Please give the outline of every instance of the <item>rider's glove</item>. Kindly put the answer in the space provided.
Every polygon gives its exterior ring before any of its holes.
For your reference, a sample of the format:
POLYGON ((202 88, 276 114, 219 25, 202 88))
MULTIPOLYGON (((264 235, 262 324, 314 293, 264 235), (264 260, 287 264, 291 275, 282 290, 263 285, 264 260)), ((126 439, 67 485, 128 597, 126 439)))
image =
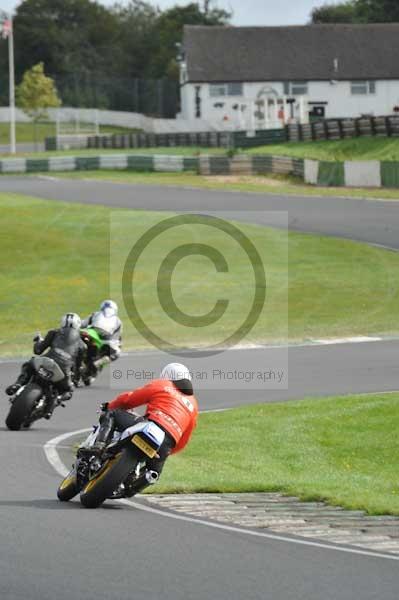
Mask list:
POLYGON ((100 408, 102 412, 106 412, 108 409, 108 407, 109 403, 107 402, 100 404, 100 408))
POLYGON ((37 332, 34 337, 33 340, 33 342, 36 342, 42 339, 41 336, 40 332, 37 332))

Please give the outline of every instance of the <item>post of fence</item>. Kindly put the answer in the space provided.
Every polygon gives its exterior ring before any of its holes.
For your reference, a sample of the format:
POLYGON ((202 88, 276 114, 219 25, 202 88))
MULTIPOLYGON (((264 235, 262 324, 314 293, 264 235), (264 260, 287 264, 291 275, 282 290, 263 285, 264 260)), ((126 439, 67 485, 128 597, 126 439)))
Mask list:
POLYGON ((324 128, 324 131, 326 140, 330 139, 329 138, 329 137, 328 121, 324 120, 323 124, 324 128))
POLYGON ((391 137, 392 135, 392 131, 390 118, 388 115, 386 118, 385 116, 385 121, 386 133, 388 137, 391 137))
POLYGON ((344 132, 342 119, 338 118, 337 122, 338 124, 339 135, 340 139, 343 139, 344 137, 344 132))

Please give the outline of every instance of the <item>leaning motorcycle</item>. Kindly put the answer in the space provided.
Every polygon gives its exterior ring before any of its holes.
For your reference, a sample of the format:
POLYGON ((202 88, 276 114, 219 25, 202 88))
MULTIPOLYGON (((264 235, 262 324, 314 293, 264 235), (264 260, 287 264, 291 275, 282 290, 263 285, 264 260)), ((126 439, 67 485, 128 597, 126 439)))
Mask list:
POLYGON ((68 501, 80 493, 80 500, 82 505, 87 508, 97 508, 107 499, 118 499, 134 495, 138 481, 145 479, 150 485, 158 480, 158 473, 147 468, 147 460, 156 457, 165 437, 164 431, 153 422, 143 421, 128 428, 122 432, 115 432, 111 441, 99 456, 89 450, 95 443, 98 432, 98 426, 94 427, 91 433, 82 445, 78 449, 75 462, 71 470, 59 486, 57 493, 58 499, 62 501, 68 501))
POLYGON ((80 331, 81 338, 85 344, 87 349, 84 356, 78 377, 76 379, 76 383, 83 381, 84 385, 89 386, 93 383, 98 373, 109 360, 115 350, 118 351, 121 343, 117 340, 110 339, 105 331, 102 335, 96 328, 88 327, 80 331))
POLYGON ((50 358, 45 356, 38 356, 33 358, 32 365, 33 363, 34 373, 29 382, 18 390, 10 399, 11 407, 5 422, 8 429, 16 431, 22 427, 27 428, 35 421, 41 418, 45 417, 49 418, 49 411, 51 412, 55 406, 60 405, 64 406, 61 400, 56 384, 65 378, 65 374, 56 362, 50 358))

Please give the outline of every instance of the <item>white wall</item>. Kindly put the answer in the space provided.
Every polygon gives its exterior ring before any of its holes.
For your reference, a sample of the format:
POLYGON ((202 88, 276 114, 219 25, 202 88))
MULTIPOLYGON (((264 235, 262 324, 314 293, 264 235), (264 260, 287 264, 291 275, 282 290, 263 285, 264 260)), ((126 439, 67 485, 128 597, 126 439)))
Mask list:
MULTIPOLYGON (((61 115, 61 119, 66 121, 73 120, 76 116, 82 121, 86 120, 91 123, 95 118, 94 113, 97 112, 98 121, 100 125, 110 125, 131 128, 137 128, 149 133, 173 133, 204 132, 218 129, 214 124, 202 119, 195 119, 191 120, 181 119, 161 119, 151 118, 141 114, 121 111, 112 111, 89 109, 81 109, 64 107, 60 109, 49 109, 48 113, 51 120, 57 121, 57 111, 59 110, 61 115)), ((9 122, 9 107, 0 107, 0 122, 9 122)), ((16 118, 17 122, 29 122, 30 118, 20 110, 16 109, 16 118)))
POLYGON ((380 80, 376 82, 376 94, 356 95, 351 94, 351 85, 349 81, 341 82, 334 84, 327 82, 310 82, 309 87, 309 100, 314 101, 320 101, 324 100, 328 102, 326 109, 326 117, 330 118, 341 117, 357 117, 362 114, 387 115, 392 115, 394 106, 399 106, 399 80, 380 80))
MULTIPOLYGON (((0 107, 0 122, 9 122, 10 120, 9 112, 9 108, 7 107, 0 107)), ((22 110, 18 109, 17 108, 15 112, 16 114, 16 121, 19 122, 28 122, 31 120, 22 110)))
MULTIPOLYGON (((393 114, 393 106, 399 106, 399 80, 378 80, 376 84, 376 94, 363 95, 352 95, 350 81, 343 81, 333 84, 328 81, 314 81, 308 82, 308 100, 312 102, 327 102, 325 116, 329 118, 346 117, 357 117, 363 114, 386 115, 393 114)), ((274 89, 281 97, 284 92, 283 82, 255 82, 243 84, 243 96, 232 96, 210 97, 209 84, 200 84, 201 110, 201 118, 225 128, 236 128, 239 122, 238 111, 233 110, 232 106, 237 103, 244 104, 255 100, 262 88, 269 87, 274 89), (224 103, 223 108, 215 108, 214 103, 224 103), (224 117, 228 117, 228 121, 224 121, 224 117)), ((182 115, 186 119, 195 120, 195 84, 189 83, 182 86, 182 115)))

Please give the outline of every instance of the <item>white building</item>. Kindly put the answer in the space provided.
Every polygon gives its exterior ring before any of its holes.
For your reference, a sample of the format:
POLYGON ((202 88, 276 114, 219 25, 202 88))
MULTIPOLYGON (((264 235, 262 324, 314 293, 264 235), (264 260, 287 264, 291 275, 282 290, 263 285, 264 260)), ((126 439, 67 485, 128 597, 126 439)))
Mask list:
POLYGON ((244 129, 275 127, 293 120, 305 121, 309 118, 358 117, 362 115, 392 115, 399 111, 399 24, 372 24, 366 25, 322 25, 275 27, 217 27, 185 26, 181 62, 181 117, 185 119, 205 119, 215 128, 244 129))

